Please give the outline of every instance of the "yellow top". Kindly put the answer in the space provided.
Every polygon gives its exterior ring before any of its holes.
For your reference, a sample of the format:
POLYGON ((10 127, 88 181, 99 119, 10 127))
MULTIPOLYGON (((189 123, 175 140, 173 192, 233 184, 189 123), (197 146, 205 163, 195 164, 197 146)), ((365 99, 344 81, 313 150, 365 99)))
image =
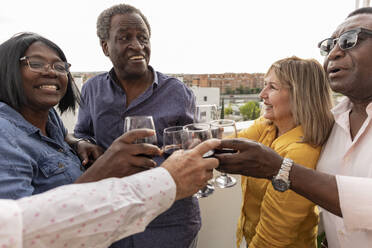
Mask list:
MULTIPOLYGON (((242 206, 241 215, 239 219, 237 233, 237 244, 239 248, 243 234, 249 248, 257 247, 262 248, 292 247, 299 248, 305 247, 307 248, 316 247, 317 228, 318 220, 318 210, 315 204, 301 196, 291 190, 282 193, 275 190, 269 180, 242 176, 242 206)), ((291 158, 294 162, 305 166, 314 170, 320 153, 321 147, 314 147, 306 143, 301 143, 303 133, 301 125, 296 127, 281 136, 276 138, 276 127, 268 123, 267 119, 261 117, 255 121, 252 126, 238 133, 238 136, 254 140, 259 142, 271 148, 284 157, 291 158)))

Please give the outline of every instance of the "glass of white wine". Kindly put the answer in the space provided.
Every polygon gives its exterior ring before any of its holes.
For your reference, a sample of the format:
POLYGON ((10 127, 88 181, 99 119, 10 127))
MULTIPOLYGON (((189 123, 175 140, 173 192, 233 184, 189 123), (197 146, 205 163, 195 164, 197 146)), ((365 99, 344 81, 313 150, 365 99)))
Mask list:
MULTIPOLYGON (((214 104, 204 104, 202 105, 197 105, 195 110, 194 117, 194 122, 197 123, 208 123, 213 120, 217 120, 219 118, 219 114, 217 106, 214 104)), ((211 194, 215 191, 215 188, 213 184, 213 183, 212 179, 207 185, 205 188, 200 190, 199 195, 202 195, 207 196, 211 194)))
MULTIPOLYGON (((192 123, 194 124, 189 124, 183 127, 184 131, 184 132, 182 136, 182 145, 183 149, 191 149, 204 141, 212 138, 211 130, 210 129, 210 125, 206 123, 192 123)), ((206 197, 213 193, 215 189, 208 184, 207 185, 207 186, 200 190, 194 195, 198 198, 206 197)), ((204 157, 209 157, 214 155, 214 151, 209 151, 202 156, 204 157)))
MULTIPOLYGON (((223 119, 219 119, 221 120, 210 121, 212 137, 215 138, 219 139, 228 138, 236 138, 237 136, 237 132, 235 122, 234 120, 223 119)), ((237 182, 235 178, 226 174, 227 173, 222 173, 217 177, 216 177, 214 181, 216 186, 220 188, 225 188, 234 186, 237 182)), ((236 151, 229 149, 224 149, 222 150, 216 150, 213 152, 217 154, 220 153, 232 153, 236 152, 236 151)))

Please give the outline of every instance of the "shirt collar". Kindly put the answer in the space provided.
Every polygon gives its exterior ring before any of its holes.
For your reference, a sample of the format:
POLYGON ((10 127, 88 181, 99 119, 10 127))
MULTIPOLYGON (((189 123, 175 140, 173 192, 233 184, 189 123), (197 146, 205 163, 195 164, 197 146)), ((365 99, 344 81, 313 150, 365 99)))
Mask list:
MULTIPOLYGON (((342 115, 346 113, 349 113, 352 107, 352 104, 349 98, 348 97, 344 97, 341 101, 341 102, 336 105, 331 111, 336 119, 340 117, 342 115)), ((367 115, 370 117, 372 117, 372 102, 371 102, 367 105, 366 109, 367 115)))
MULTIPOLYGON (((152 66, 148 65, 149 70, 153 73, 153 81, 152 85, 154 89, 155 88, 159 85, 159 81, 157 73, 155 71, 152 66)), ((108 78, 112 80, 114 82, 118 82, 117 76, 116 76, 114 68, 113 68, 109 71, 108 76, 108 78)))
POLYGON ((24 118, 20 113, 5 103, 4 102, 0 102, 0 117, 5 119, 22 129, 30 135, 38 131, 40 130, 34 126, 26 120, 24 118))
POLYGON ((349 98, 345 97, 344 97, 336 106, 331 109, 332 114, 333 114, 335 119, 337 119, 346 112, 348 112, 350 111, 352 106, 350 101, 349 98))

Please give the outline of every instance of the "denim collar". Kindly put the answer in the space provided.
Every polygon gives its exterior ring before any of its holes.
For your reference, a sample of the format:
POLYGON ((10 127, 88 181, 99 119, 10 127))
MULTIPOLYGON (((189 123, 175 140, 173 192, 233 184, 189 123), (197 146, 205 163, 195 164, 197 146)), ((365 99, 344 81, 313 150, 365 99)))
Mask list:
MULTIPOLYGON (((0 101, 0 118, 3 118, 14 124, 14 125, 23 130, 29 135, 40 132, 40 129, 36 127, 30 123, 17 111, 5 103, 0 101)), ((50 115, 48 115, 48 123, 50 123, 49 118, 50 120, 50 115)), ((52 111, 56 111, 52 108, 49 112, 49 113, 52 111)))

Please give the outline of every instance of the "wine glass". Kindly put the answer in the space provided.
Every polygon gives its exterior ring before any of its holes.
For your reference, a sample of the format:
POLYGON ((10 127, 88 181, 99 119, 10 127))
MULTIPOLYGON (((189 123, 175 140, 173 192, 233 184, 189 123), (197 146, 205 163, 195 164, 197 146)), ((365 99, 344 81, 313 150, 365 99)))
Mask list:
MULTIPOLYGON (((235 121, 226 119, 219 119, 221 120, 217 120, 210 122, 211 127, 211 131, 213 138, 221 139, 226 138, 236 138, 237 136, 237 132, 236 128, 235 121)), ((226 174, 227 173, 222 173, 217 177, 215 179, 215 185, 220 188, 225 188, 234 186, 237 182, 235 178, 226 174)), ((228 153, 233 153, 236 151, 229 149, 224 149, 220 151, 215 149, 215 153, 223 153, 230 152, 228 153)))
MULTIPOLYGON (((197 105, 195 110, 194 117, 194 122, 197 123, 207 123, 213 120, 215 120, 219 118, 219 113, 216 105, 214 104, 209 104, 207 105, 197 105)), ((212 182, 208 182, 207 186, 204 188, 200 190, 199 194, 205 196, 209 195, 213 193, 215 189, 212 182)))
POLYGON ((215 120, 219 118, 219 114, 218 111, 217 106, 213 104, 208 104, 210 105, 197 105, 195 111, 194 118, 194 122, 199 123, 207 123, 213 120, 215 120))
POLYGON ((177 150, 182 149, 182 136, 184 132, 183 127, 184 126, 173 126, 171 127, 165 128, 163 132, 163 156, 164 156, 166 160, 173 152, 177 150))
POLYGON ((124 133, 125 133, 131 130, 145 128, 154 130, 154 135, 138 139, 133 143, 139 144, 142 143, 147 143, 155 145, 157 145, 157 140, 156 131, 154 123, 152 116, 129 116, 125 118, 124 127, 124 133))
MULTIPOLYGON (((184 132, 182 136, 182 145, 183 149, 190 149, 201 143, 206 140, 207 140, 213 137, 212 136, 210 129, 210 125, 206 123, 195 123, 191 124, 183 126, 184 132)), ((214 188, 212 185, 208 184, 204 188, 200 190, 194 195, 198 198, 206 197, 213 193, 214 192, 214 188)), ((210 151, 206 152, 203 156, 205 158, 210 157, 214 155, 214 151, 210 151)))

